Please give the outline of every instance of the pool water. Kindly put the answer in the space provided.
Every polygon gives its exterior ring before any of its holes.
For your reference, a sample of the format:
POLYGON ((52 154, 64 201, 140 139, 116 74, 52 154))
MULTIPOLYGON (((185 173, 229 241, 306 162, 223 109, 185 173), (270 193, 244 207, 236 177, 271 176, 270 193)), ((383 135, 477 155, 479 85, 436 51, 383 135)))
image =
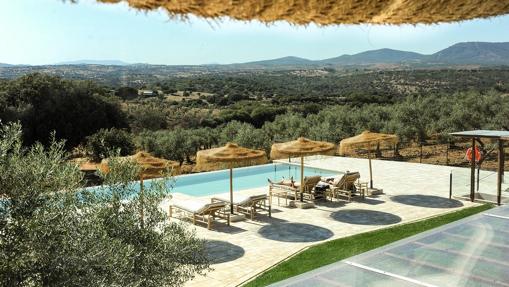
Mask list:
MULTIPOLYGON (((278 181, 282 179, 288 179, 292 177, 296 181, 300 181, 300 165, 278 163, 250 167, 238 168, 233 169, 233 190, 237 191, 268 186, 267 178, 273 181, 278 181)), ((166 184, 170 191, 193 196, 207 196, 229 192, 229 170, 216 171, 177 176, 169 179, 166 184)), ((315 175, 326 176, 336 175, 341 172, 308 167, 304 167, 304 176, 311 176, 315 175)), ((97 193, 112 194, 108 186, 93 186, 85 189, 97 193)), ((136 196, 140 189, 139 182, 134 182, 132 187, 133 193, 129 196, 136 196)), ((144 180, 144 186, 148 189, 153 181, 161 179, 144 180)))
MULTIPOLYGON (((254 188, 268 186, 267 178, 275 181, 292 177, 295 181, 300 181, 300 165, 276 163, 277 164, 269 164, 252 167, 239 168, 233 169, 233 190, 237 191, 254 188)), ((207 172, 203 173, 179 176, 175 177, 172 183, 173 187, 172 192, 182 193, 187 195, 198 196, 204 196, 222 193, 229 192, 229 170, 220 170, 222 171, 207 172)), ((309 167, 305 167, 304 172, 304 176, 320 175, 321 176, 330 176, 338 174, 340 172, 309 167)))

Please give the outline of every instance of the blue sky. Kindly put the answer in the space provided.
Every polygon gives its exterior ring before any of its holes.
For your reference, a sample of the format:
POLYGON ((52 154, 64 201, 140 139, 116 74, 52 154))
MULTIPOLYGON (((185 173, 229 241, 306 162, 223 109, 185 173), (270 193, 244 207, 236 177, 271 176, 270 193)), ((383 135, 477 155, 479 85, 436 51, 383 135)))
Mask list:
POLYGON ((310 26, 294 26, 284 23, 267 25, 256 22, 242 22, 229 20, 215 21, 192 18, 185 22, 171 19, 162 11, 146 13, 133 10, 124 5, 97 4, 92 0, 80 0, 78 4, 56 0, 0 0, 0 62, 15 64, 48 64, 72 60, 90 59, 99 60, 120 60, 133 63, 170 64, 189 64, 232 63, 275 58, 292 55, 312 59, 321 59, 381 48, 390 48, 430 54, 458 42, 471 41, 509 42, 509 16, 450 24, 390 26, 378 25, 346 25, 326 27, 310 26))

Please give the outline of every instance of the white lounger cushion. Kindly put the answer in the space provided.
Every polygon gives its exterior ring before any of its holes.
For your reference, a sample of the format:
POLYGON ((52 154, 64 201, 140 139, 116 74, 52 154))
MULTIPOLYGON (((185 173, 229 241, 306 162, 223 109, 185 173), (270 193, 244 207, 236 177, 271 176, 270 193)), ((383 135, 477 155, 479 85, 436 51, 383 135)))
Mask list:
POLYGON ((200 213, 206 210, 211 207, 221 206, 222 204, 224 207, 224 203, 211 203, 206 201, 192 200, 173 200, 171 204, 171 205, 191 213, 200 213))
POLYGON ((322 176, 321 181, 326 183, 330 185, 331 186, 337 186, 341 180, 346 174, 347 173, 345 173, 335 176, 323 177, 322 176), (332 183, 329 182, 332 181, 332 183))
MULTIPOLYGON (((252 201, 253 200, 258 199, 262 197, 266 197, 266 195, 264 194, 253 195, 251 196, 238 194, 234 194, 233 199, 233 204, 238 205, 244 205, 252 201)), ((214 199, 218 199, 218 200, 230 203, 230 198, 229 194, 226 194, 222 195, 214 196, 214 199)))
POLYGON ((344 173, 334 176, 325 176, 327 177, 323 176, 321 177, 321 181, 327 182, 328 181, 338 181, 346 174, 344 173))

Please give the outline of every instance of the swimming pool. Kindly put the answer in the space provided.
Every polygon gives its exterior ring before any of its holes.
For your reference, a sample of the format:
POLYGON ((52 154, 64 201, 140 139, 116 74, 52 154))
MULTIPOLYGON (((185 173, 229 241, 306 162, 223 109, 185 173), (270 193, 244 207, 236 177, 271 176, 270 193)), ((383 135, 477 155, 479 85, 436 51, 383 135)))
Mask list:
MULTIPOLYGON (((278 163, 251 167, 239 168, 233 169, 233 187, 234 191, 238 191, 248 189, 268 186, 267 179, 276 180, 293 177, 295 181, 300 181, 300 165, 278 163)), ((196 196, 204 196, 222 193, 229 192, 229 170, 217 171, 178 176, 174 177, 173 187, 172 192, 182 193, 187 195, 196 196)), ((304 172, 305 176, 315 175, 328 176, 334 175, 340 172, 309 167, 305 167, 304 172)))
MULTIPOLYGON (((233 192, 248 189, 268 186, 267 178, 275 181, 292 178, 296 181, 300 181, 300 165, 280 163, 268 164, 250 167, 237 168, 233 169, 233 192)), ((192 196, 207 196, 229 192, 229 170, 216 171, 176 176, 168 180, 166 184, 172 193, 180 193, 192 196)), ((332 176, 341 172, 309 167, 304 167, 304 176, 320 175, 321 176, 332 176)), ((85 189, 97 193, 103 193, 110 194, 109 186, 93 186, 85 189)), ((132 187, 133 193, 131 196, 135 196, 140 190, 139 182, 134 182, 132 187)), ((148 188, 152 181, 161 179, 144 180, 144 186, 148 188)))

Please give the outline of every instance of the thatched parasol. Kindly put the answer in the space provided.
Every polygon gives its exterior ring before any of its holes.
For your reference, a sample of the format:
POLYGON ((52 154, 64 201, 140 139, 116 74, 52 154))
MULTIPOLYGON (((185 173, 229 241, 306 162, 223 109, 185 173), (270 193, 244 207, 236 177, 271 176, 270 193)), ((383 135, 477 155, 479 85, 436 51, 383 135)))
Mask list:
MULTIPOLYGON (((194 172, 198 172, 218 170, 225 169, 229 168, 229 162, 223 162, 212 159, 211 161, 209 157, 207 151, 198 151, 196 158, 196 164, 193 169, 194 172)), ((235 163, 235 167, 239 167, 251 165, 256 165, 265 164, 269 162, 266 156, 263 157, 253 158, 247 161, 237 162, 235 163)))
POLYGON ((356 136, 344 139, 340 142, 339 155, 345 155, 351 153, 358 149, 364 149, 368 150, 368 154, 370 177, 370 188, 373 188, 372 170, 371 157, 371 152, 374 148, 386 146, 390 145, 392 146, 396 145, 400 141, 397 135, 390 134, 376 133, 368 131, 365 131, 360 134, 356 136))
POLYGON ((178 169, 179 165, 177 162, 171 161, 164 159, 155 157, 150 154, 146 152, 140 151, 131 157, 136 163, 142 167, 142 177, 145 179, 160 177, 164 174, 170 170, 172 173, 178 169))
POLYGON ((228 143, 222 147, 199 151, 197 154, 197 157, 203 158, 210 162, 223 162, 228 163, 230 174, 230 201, 231 213, 234 214, 233 203, 233 170, 234 165, 243 162, 255 161, 261 158, 266 158, 266 153, 261 150, 255 150, 241 147, 236 144, 232 143, 228 143))
MULTIPOLYGON (((178 167, 178 163, 164 159, 155 157, 150 154, 146 152, 141 151, 132 156, 120 157, 119 158, 124 161, 132 161, 141 167, 139 175, 140 177, 140 202, 141 200, 140 209, 141 225, 144 226, 144 180, 146 179, 155 178, 167 175, 169 170, 171 175, 174 168, 178 167)), ((99 169, 103 172, 106 173, 110 172, 109 159, 103 159, 100 164, 97 165, 97 169, 99 169)))
MULTIPOLYGON (((141 180, 154 178, 161 177, 168 173, 168 170, 175 171, 178 167, 178 163, 176 162, 152 156, 151 154, 143 151, 141 151, 131 156, 121 157, 120 156, 121 160, 131 160, 138 164, 141 168, 140 175, 141 180)), ((96 166, 104 172, 109 172, 108 159, 103 159, 101 163, 96 166)))
POLYGON ((216 19, 222 17, 228 17, 239 20, 256 20, 267 23, 281 20, 296 24, 305 24, 314 23, 319 25, 372 23, 377 24, 407 24, 451 22, 502 15, 509 13, 509 2, 498 0, 435 0, 419 1, 397 0, 376 0, 372 1, 354 0, 296 0, 292 1, 282 0, 245 0, 241 1, 221 0, 211 0, 207 1, 197 0, 96 0, 105 3, 113 3, 126 2, 132 7, 143 10, 165 9, 172 16, 186 17, 192 14, 200 17, 216 19))
POLYGON ((273 155, 282 153, 291 156, 300 156, 301 160, 301 181, 300 185, 301 201, 303 201, 304 175, 304 156, 328 153, 334 150, 335 145, 331 143, 320 141, 314 141, 301 137, 296 140, 284 143, 278 144, 275 147, 273 144, 273 150, 271 150, 271 156, 273 155))

